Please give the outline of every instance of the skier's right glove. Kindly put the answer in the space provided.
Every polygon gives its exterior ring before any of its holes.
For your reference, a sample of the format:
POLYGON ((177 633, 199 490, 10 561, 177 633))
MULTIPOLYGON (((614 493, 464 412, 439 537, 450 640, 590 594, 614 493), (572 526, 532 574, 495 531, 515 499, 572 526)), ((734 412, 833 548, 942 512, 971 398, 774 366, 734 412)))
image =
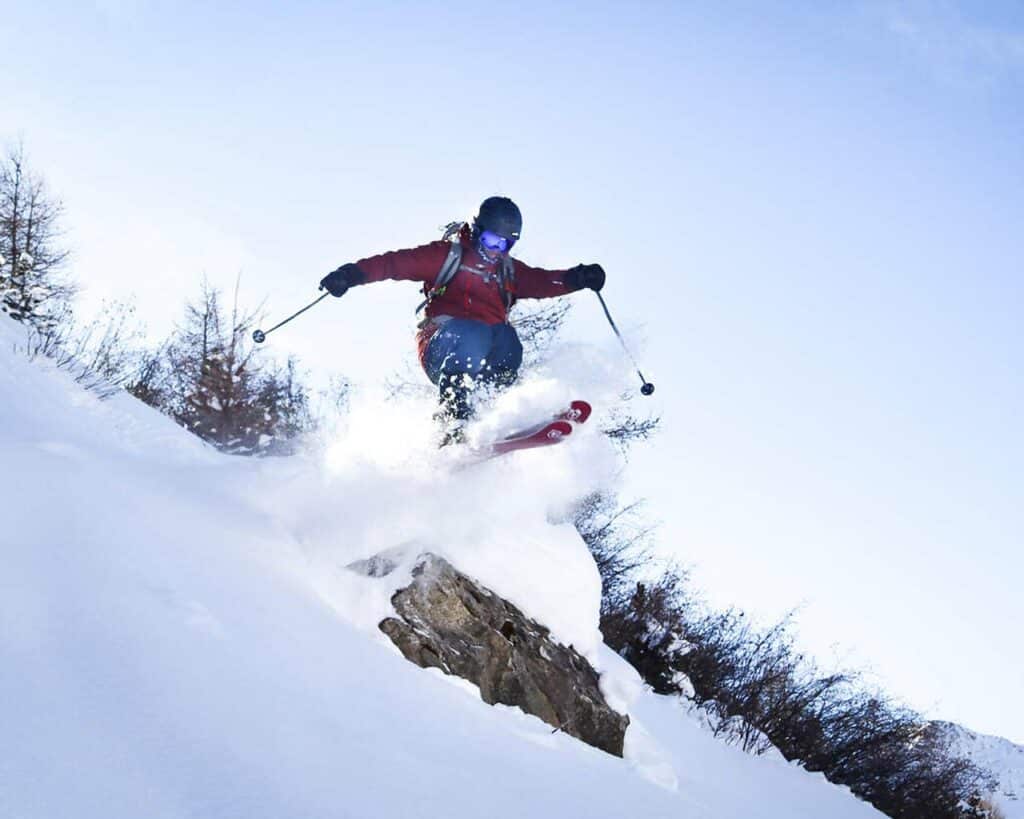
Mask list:
POLYGON ((568 271, 564 278, 565 283, 569 289, 573 291, 586 288, 599 292, 605 284, 606 275, 600 264, 580 264, 568 271))
POLYGON ((324 277, 320 282, 319 289, 326 290, 335 297, 342 297, 351 286, 364 283, 366 279, 365 273, 355 264, 348 263, 341 266, 324 277))

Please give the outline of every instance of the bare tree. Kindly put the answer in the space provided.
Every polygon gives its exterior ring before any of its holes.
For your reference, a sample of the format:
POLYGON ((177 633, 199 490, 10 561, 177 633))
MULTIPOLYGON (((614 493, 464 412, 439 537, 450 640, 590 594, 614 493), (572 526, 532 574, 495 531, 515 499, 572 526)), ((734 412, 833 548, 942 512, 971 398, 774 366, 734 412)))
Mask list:
POLYGON ((523 367, 530 368, 543 361, 550 351, 551 347, 558 337, 571 308, 571 303, 563 299, 553 300, 518 302, 514 308, 514 324, 524 350, 523 367))
POLYGON ((992 786, 982 771, 955 753, 946 737, 928 729, 928 723, 918 714, 866 685, 861 674, 851 671, 822 671, 796 647, 791 615, 766 628, 757 627, 739 610, 712 611, 689 590, 686 575, 670 569, 653 583, 636 583, 626 595, 620 582, 618 597, 603 601, 601 627, 607 643, 634 666, 657 693, 686 695, 708 714, 713 732, 755 754, 774 746, 788 759, 799 761, 807 770, 823 772, 833 783, 844 785, 894 819, 959 819, 986 816, 980 797, 992 786))
POLYGON ((27 165, 23 147, 9 151, 0 164, 0 256, 5 260, 0 266, 0 309, 16 320, 27 323, 42 332, 49 332, 61 321, 69 317, 66 307, 75 290, 62 275, 69 253, 59 245, 60 236, 59 221, 63 210, 61 202, 50 195, 42 178, 31 172, 27 165))
POLYGON ((630 402, 636 397, 631 393, 625 393, 620 398, 620 403, 611 410, 602 431, 620 450, 625 456, 632 444, 650 439, 658 430, 660 423, 660 417, 648 415, 644 418, 630 413, 630 402))
POLYGON ((573 523, 592 554, 602 580, 602 611, 609 611, 629 596, 636 575, 650 558, 650 545, 655 527, 641 517, 642 502, 636 501, 625 505, 611 492, 595 492, 578 504, 574 512, 573 523))

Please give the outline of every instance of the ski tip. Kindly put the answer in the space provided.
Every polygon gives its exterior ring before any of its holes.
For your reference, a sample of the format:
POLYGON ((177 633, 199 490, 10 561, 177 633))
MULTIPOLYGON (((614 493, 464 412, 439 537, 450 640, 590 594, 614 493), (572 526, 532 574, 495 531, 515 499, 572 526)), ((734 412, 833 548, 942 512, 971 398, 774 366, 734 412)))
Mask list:
POLYGON ((568 416, 568 420, 578 424, 586 423, 592 412, 592 407, 588 402, 580 400, 576 400, 571 402, 568 416))
POLYGON ((571 423, 564 421, 555 421, 548 426, 545 437, 552 441, 570 435, 573 429, 571 423))

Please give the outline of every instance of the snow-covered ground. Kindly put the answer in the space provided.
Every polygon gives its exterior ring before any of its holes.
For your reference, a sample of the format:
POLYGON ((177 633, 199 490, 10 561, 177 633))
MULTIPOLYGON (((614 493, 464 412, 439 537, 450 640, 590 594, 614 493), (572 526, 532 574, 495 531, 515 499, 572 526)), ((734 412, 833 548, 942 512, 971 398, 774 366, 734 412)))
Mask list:
POLYGON ((1003 738, 973 732, 959 725, 951 723, 937 723, 951 738, 953 747, 959 754, 971 760, 979 767, 990 772, 997 783, 991 799, 1003 813, 1006 819, 1024 819, 1024 747, 1003 738))
MULTIPOLYGON (((0 338, 0 816, 21 819, 147 817, 372 817, 491 816, 856 818, 881 815, 849 793, 774 756, 752 757, 713 738, 678 700, 644 690, 632 669, 601 644, 597 624, 600 580, 584 545, 562 516, 575 497, 614 478, 617 460, 594 428, 554 450, 523 453, 469 469, 454 470, 453 455, 426 446, 429 407, 396 401, 353 410, 348 427, 304 457, 258 460, 221 456, 126 394, 102 403, 60 372, 13 352, 20 328, 2 318, 0 338), (573 644, 602 671, 605 691, 631 718, 623 761, 560 734, 516 709, 487 706, 470 684, 410 665, 375 627, 408 570, 378 580, 359 576, 343 566, 387 548, 410 555, 431 548, 550 626, 558 639, 573 644)), ((503 400, 498 417, 513 418, 570 396, 585 374, 528 382, 503 400)))

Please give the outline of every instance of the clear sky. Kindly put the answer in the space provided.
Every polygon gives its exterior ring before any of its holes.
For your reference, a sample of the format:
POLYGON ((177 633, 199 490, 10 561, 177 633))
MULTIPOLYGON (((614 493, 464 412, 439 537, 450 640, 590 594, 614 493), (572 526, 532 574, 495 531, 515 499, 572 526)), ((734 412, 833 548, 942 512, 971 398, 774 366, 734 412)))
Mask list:
MULTIPOLYGON (((599 260, 608 271, 607 299, 659 390, 645 405, 664 417, 658 444, 633 455, 629 490, 649 497, 665 550, 696 566, 697 580, 718 603, 738 603, 767 618, 801 602, 800 636, 816 653, 871 665, 888 689, 931 714, 1024 743, 1022 620, 1024 616, 1024 367, 1024 7, 1018 3, 896 2, 489 3, 201 3, 100 0, 74 3, 4 2, 0 20, 0 141, 23 140, 32 164, 61 196, 85 306, 113 296, 132 296, 154 335, 166 333, 202 274, 227 287, 241 270, 244 292, 280 317, 316 296, 316 280, 342 261, 431 240, 445 221, 469 217, 482 197, 501 192, 519 201, 526 218, 518 256, 547 267, 599 260)), ((275 350, 297 353, 318 376, 337 371, 368 384, 408 359, 416 294, 411 286, 387 283, 322 306, 274 339, 275 350)), ((571 336, 619 355, 595 300, 579 294, 571 336)))

